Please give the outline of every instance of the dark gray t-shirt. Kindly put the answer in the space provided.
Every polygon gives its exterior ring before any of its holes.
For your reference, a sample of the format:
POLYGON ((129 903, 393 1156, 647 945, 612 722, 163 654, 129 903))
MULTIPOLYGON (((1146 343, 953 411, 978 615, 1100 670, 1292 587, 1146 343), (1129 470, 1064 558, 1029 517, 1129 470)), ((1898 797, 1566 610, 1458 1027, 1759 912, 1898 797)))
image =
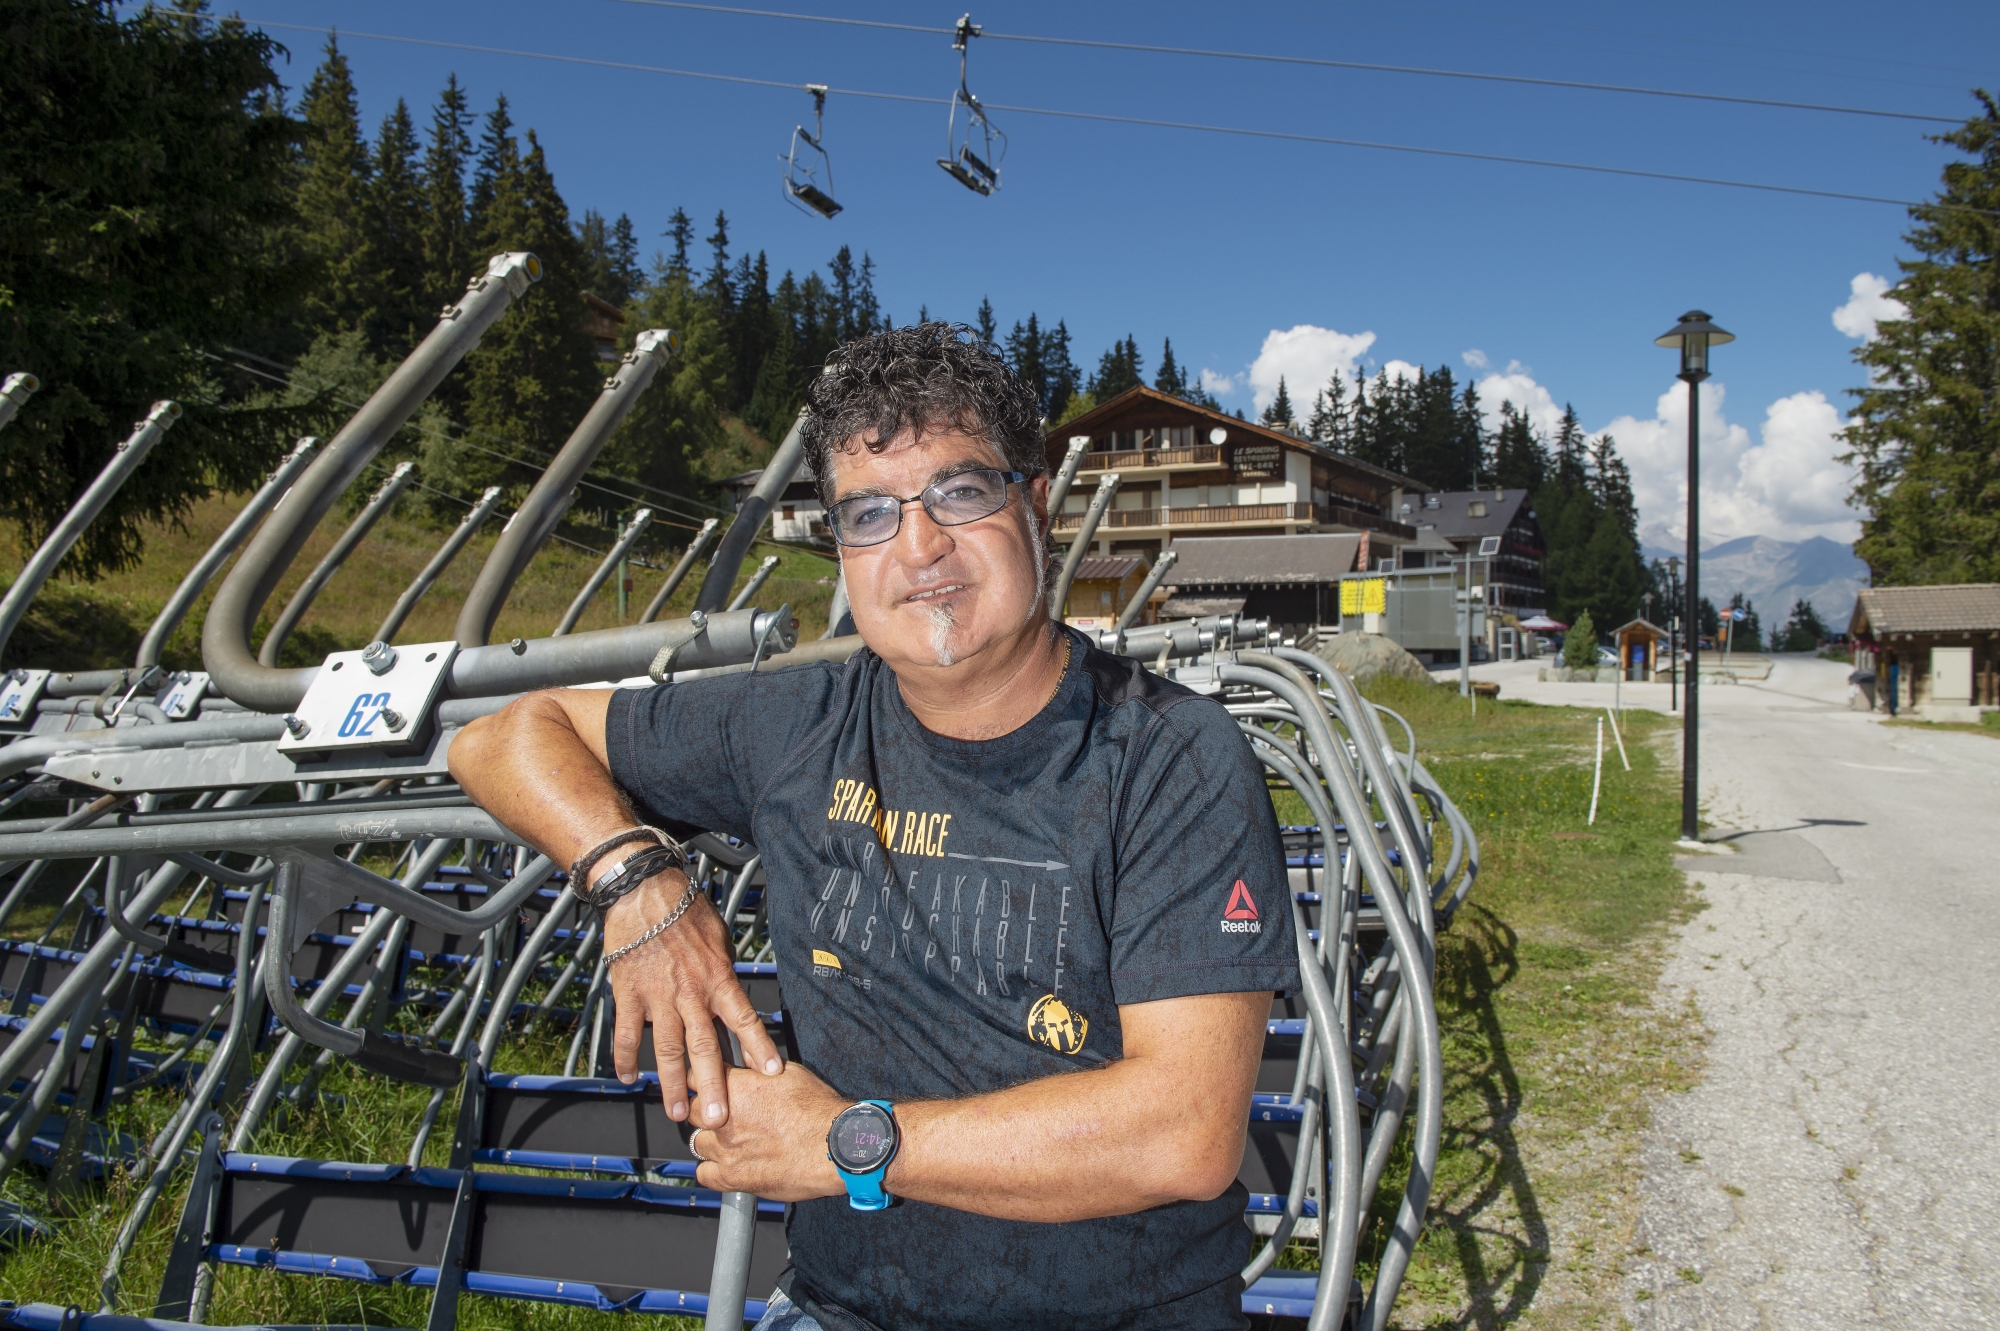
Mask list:
MULTIPOLYGON (((907 709, 891 671, 866 649, 845 665, 817 664, 617 692, 606 720, 611 773, 648 821, 744 837, 763 854, 780 982, 802 1062, 845 1096, 899 1101, 960 1097, 1105 1065, 1122 1055, 1119 1005, 1208 993, 1295 990, 1298 974, 1284 853, 1260 770, 1222 707, 1073 637, 1072 661, 1050 703, 1026 725, 996 740, 963 742, 928 732, 907 709)), ((1249 1254, 1240 1183, 1212 1201, 1175 1203, 1132 1215, 1063 1224, 1021 1223, 905 1200, 880 1213, 854 1212, 843 1196, 798 1203, 789 1220, 794 1299, 840 1322, 845 1311, 886 1329, 1144 1327, 1165 1331, 1242 1327, 1238 1270, 1249 1254)))

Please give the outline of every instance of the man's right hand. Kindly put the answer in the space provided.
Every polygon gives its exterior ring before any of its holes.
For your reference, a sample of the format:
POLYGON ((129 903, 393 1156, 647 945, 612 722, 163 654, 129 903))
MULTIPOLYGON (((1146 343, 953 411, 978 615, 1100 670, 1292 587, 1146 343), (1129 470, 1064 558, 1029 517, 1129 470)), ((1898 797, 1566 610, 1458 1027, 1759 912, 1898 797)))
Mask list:
MULTIPOLYGON (((605 730, 611 690, 557 689, 526 695, 493 714, 470 722, 453 740, 447 756, 452 776, 476 803, 561 866, 635 822, 608 770, 605 730)), ((702 1108, 697 1122, 718 1127, 728 1116, 725 1062, 713 1019, 737 1034, 747 1066, 777 1075, 783 1060, 735 977, 730 932, 706 899, 697 899, 675 925, 610 967, 618 1017, 614 1046, 615 1066, 622 1080, 635 1080, 642 1027, 651 1020, 665 1107, 675 1121, 688 1118, 688 1061, 702 1108)), ((608 952, 634 940, 672 911, 687 888, 682 873, 659 873, 611 906, 603 943, 608 952)), ((591 870, 594 879, 645 846, 615 849, 591 870)))
MULTIPOLYGON (((636 1081, 643 1027, 650 1022, 665 1109, 671 1118, 683 1121, 690 1112, 688 1090, 691 1071, 699 1126, 717 1128, 728 1120, 727 1058, 714 1024, 717 1018, 740 1042, 745 1066, 776 1075, 784 1066, 779 1051, 736 977, 729 929, 705 897, 698 897, 675 924, 610 966, 609 978, 616 1003, 614 1064, 621 1081, 636 1081)), ((657 873, 611 907, 605 922, 604 946, 607 953, 626 945, 671 913, 685 893, 687 880, 680 872, 657 873)))

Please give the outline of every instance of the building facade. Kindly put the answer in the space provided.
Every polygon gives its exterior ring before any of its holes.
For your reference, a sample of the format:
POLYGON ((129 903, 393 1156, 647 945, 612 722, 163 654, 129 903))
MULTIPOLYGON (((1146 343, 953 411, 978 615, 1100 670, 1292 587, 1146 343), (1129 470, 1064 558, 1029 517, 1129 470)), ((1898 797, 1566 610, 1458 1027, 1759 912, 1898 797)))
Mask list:
POLYGON ((1072 541, 1099 480, 1108 472, 1119 473, 1121 486, 1092 539, 1098 554, 1152 555, 1183 537, 1285 535, 1324 532, 1367 533, 1373 549, 1385 557, 1416 537, 1414 526, 1399 514, 1409 496, 1423 493, 1422 481, 1350 458, 1311 441, 1141 386, 1126 391, 1074 420, 1051 429, 1045 441, 1051 469, 1061 465, 1072 439, 1087 439, 1088 449, 1062 512, 1053 516, 1053 538, 1062 545, 1072 541))
POLYGON ((1430 566, 1456 558, 1481 557, 1482 542, 1497 538, 1497 552, 1487 557, 1486 584, 1490 589, 1485 602, 1497 612, 1525 617, 1541 612, 1548 602, 1543 567, 1547 551, 1527 490, 1500 488, 1467 492, 1426 492, 1407 497, 1397 516, 1421 528, 1433 528, 1436 536, 1452 548, 1450 553, 1432 549, 1427 555, 1411 550, 1399 552, 1407 559, 1415 555, 1422 563, 1401 563, 1399 567, 1430 566))
POLYGON ((1911 710, 1927 719, 1977 722, 1982 711, 2000 708, 2000 583, 1865 589, 1860 592, 1849 625, 1856 664, 1875 671, 1878 706, 1885 711, 1911 710))

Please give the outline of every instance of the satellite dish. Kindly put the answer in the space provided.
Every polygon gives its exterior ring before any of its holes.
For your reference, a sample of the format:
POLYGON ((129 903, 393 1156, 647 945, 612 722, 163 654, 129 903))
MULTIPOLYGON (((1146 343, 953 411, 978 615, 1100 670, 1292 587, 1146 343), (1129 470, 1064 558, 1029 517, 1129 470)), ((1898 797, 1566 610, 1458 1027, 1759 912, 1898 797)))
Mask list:
POLYGON ((1227 438, 1227 431, 1224 427, 1216 426, 1210 430, 1208 437, 1211 444, 1219 445, 1225 442, 1227 438))

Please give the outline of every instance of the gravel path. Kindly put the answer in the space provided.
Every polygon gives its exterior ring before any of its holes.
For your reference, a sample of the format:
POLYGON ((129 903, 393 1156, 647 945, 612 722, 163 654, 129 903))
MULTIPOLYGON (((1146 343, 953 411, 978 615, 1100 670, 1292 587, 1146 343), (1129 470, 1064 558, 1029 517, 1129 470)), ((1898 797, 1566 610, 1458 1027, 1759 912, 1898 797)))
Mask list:
POLYGON ((1634 1325, 1646 1328, 1852 1327, 1967 1328, 2000 1326, 2000 800, 2000 739, 1889 727, 1846 708, 1845 665, 1783 657, 1765 684, 1703 687, 1703 789, 1706 814, 1739 854, 1683 857, 1709 907, 1687 927, 1663 980, 1667 1003, 1695 1002, 1711 1032, 1706 1078, 1696 1090, 1658 1104, 1644 1148, 1639 1253, 1628 1263, 1634 1325))

